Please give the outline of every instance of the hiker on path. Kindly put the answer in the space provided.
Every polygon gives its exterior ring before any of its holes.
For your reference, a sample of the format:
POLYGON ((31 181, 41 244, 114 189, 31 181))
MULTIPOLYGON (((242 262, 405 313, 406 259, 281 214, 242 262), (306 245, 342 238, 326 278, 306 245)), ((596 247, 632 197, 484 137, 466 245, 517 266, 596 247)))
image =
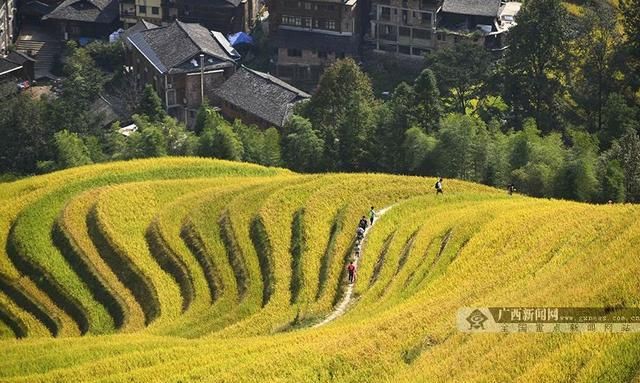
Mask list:
POLYGON ((435 185, 436 193, 436 195, 441 194, 443 194, 442 184, 443 180, 442 178, 439 178, 435 185))
POLYGON ((358 243, 363 239, 365 230, 360 226, 359 226, 357 230, 357 243, 358 243))
POLYGON ((355 256, 357 259, 360 255, 361 251, 361 241, 357 241, 355 247, 355 256))
POLYGON ((348 264, 347 268, 349 279, 349 283, 354 283, 355 279, 356 266, 354 265, 353 261, 350 261, 349 266, 348 264))
POLYGON ((359 227, 360 227, 365 230, 366 230, 367 226, 368 226, 368 222, 365 216, 363 215, 359 223, 359 227))
POLYGON ((374 205, 373 207, 372 205, 369 213, 370 217, 370 224, 373 225, 375 217, 376 217, 376 213, 374 209, 374 205))
POLYGON ((516 191, 515 185, 512 183, 510 183, 507 188, 508 194, 511 195, 516 191))

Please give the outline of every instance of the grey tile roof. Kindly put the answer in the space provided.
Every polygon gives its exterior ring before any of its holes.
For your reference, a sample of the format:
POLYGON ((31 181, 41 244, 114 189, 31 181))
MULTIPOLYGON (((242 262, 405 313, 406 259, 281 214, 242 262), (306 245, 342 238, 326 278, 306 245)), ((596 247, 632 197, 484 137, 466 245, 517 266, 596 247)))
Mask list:
POLYGON ((282 127, 292 112, 295 104, 300 101, 309 98, 310 95, 269 74, 252 70, 243 66, 219 87, 215 91, 216 97, 258 117, 277 127, 282 127))
POLYGON ((137 32, 128 37, 128 41, 148 59, 161 73, 170 73, 187 72, 199 70, 199 53, 205 53, 205 68, 210 69, 232 65, 240 58, 239 54, 231 47, 225 37, 218 32, 213 32, 198 24, 184 23, 177 20, 168 26, 150 29, 137 32), (195 59, 195 64, 191 63, 195 59))
POLYGON ((144 20, 139 20, 136 24, 130 27, 123 32, 120 37, 123 42, 128 46, 131 47, 131 45, 127 38, 138 32, 154 28, 158 28, 158 26, 144 20))
POLYGON ((113 22, 119 17, 118 4, 118 0, 66 0, 48 14, 43 16, 43 20, 51 19, 58 20, 67 20, 89 22, 109 24, 113 22))
POLYGON ((0 56, 0 76, 8 75, 12 72, 18 70, 22 68, 22 65, 18 64, 15 63, 7 59, 0 56))
POLYGON ((444 0, 442 8, 442 12, 454 13, 466 15, 489 16, 497 16, 499 8, 500 8, 501 0, 444 0))
POLYGON ((273 42, 276 47, 281 47, 303 49, 311 49, 323 51, 329 51, 339 53, 344 53, 348 55, 353 55, 357 54, 357 45, 352 40, 350 36, 339 36, 303 31, 279 29, 274 37, 273 42))

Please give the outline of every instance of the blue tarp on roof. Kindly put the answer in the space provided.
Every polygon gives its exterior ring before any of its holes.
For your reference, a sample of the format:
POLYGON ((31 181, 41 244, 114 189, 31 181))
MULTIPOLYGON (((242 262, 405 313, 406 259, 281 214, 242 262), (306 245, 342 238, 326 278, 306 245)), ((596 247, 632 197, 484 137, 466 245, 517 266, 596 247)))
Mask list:
POLYGON ((252 45, 253 43, 253 38, 249 35, 243 32, 239 32, 229 36, 228 39, 232 46, 235 46, 241 44, 248 44, 252 45))

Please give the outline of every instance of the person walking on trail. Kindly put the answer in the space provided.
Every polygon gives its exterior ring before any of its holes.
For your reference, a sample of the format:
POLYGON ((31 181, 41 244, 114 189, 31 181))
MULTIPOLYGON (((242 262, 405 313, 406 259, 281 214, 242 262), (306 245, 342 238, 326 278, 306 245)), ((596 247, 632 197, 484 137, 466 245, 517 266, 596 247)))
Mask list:
POLYGON ((361 241, 357 241, 354 249, 355 257, 358 258, 359 258, 361 251, 361 241))
POLYGON ((443 194, 443 190, 442 185, 443 179, 441 178, 440 177, 436 183, 435 182, 436 195, 441 194, 443 194))
POLYGON ((363 226, 359 226, 357 230, 357 239, 358 243, 363 239, 365 231, 362 227, 363 226))
POLYGON ((512 183, 510 183, 507 188, 508 194, 511 195, 516 191, 515 185, 512 183))
POLYGON ((348 275, 349 279, 349 283, 354 283, 355 279, 356 267, 352 260, 347 267, 348 275))
POLYGON ((373 207, 372 205, 369 213, 370 217, 370 224, 373 225, 375 217, 376 217, 376 213, 374 209, 374 205, 373 207))
POLYGON ((367 229, 368 223, 368 222, 365 216, 363 215, 359 223, 359 227, 360 227, 365 230, 367 229))

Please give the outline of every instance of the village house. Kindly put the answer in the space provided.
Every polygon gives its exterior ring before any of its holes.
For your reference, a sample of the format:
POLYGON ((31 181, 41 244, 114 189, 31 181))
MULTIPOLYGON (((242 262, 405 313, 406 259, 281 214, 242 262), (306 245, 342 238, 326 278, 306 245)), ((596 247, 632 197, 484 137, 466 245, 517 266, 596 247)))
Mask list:
POLYGON ((367 40, 373 43, 376 52, 405 57, 421 58, 434 50, 449 47, 463 39, 470 40, 493 51, 503 50, 506 46, 504 35, 515 23, 515 18, 520 8, 520 3, 516 2, 505 3, 500 0, 374 0, 371 10, 370 28, 367 40))
POLYGON ((119 27, 118 0, 65 0, 52 11, 46 15, 42 17, 43 21, 53 26, 59 36, 65 39, 102 39, 107 37, 111 33, 119 27))
POLYGON ((361 33, 360 18, 360 10, 357 0, 333 0, 311 1, 285 0, 274 0, 269 3, 271 40, 275 50, 274 66, 276 75, 280 78, 307 89, 311 89, 317 82, 325 67, 340 58, 358 56, 361 33))
POLYGON ((240 67, 230 78, 214 91, 213 104, 219 107, 221 114, 229 120, 240 119, 246 124, 254 124, 264 129, 271 127, 282 128, 293 112, 295 105, 302 101, 309 99, 310 95, 271 75, 244 67, 240 67))
POLYGON ((132 63, 132 68, 137 90, 150 83, 160 97, 168 113, 189 126, 193 125, 197 111, 205 98, 212 99, 214 90, 235 72, 236 62, 240 57, 221 33, 209 30, 201 25, 181 22, 177 20, 167 26, 143 30, 131 35, 127 39, 132 48, 129 52, 128 62, 132 63))
POLYGON ((198 23, 212 30, 218 31, 226 35, 240 31, 248 31, 255 23, 260 7, 260 0, 120 0, 120 18, 126 29, 134 25, 139 21, 144 20, 159 25, 165 25, 177 19, 189 23, 198 23))

